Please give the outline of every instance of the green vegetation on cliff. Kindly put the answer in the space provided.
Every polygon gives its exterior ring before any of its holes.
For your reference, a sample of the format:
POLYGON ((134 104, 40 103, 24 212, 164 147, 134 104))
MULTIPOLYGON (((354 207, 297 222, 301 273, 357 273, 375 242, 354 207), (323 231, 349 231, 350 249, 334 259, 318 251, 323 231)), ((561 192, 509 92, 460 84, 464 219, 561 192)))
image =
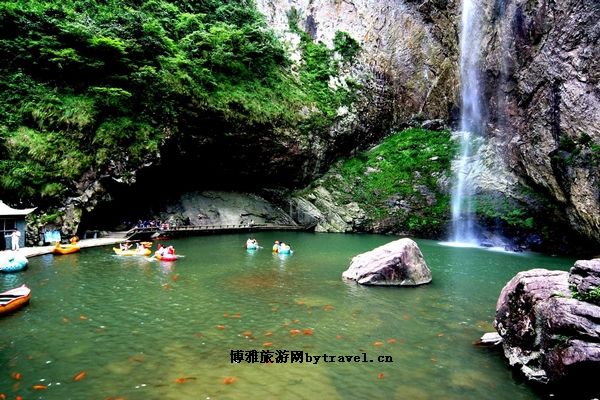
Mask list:
POLYGON ((583 301, 589 302, 598 305, 600 305, 600 287, 597 287, 587 292, 581 292, 577 291, 575 287, 571 287, 572 292, 573 294, 573 298, 583 301))
MULTIPOLYGON (((96 179, 102 176, 123 177, 143 164, 155 160, 161 143, 173 135, 185 135, 189 125, 243 127, 261 126, 298 127, 305 135, 330 124, 335 116, 333 110, 343 102, 351 101, 348 89, 333 90, 326 85, 330 77, 337 73, 338 64, 333 63, 333 51, 311 41, 302 41, 306 60, 299 68, 299 78, 291 73, 291 64, 284 45, 267 26, 251 0, 189 2, 176 0, 66 0, 59 2, 40 0, 7 0, 0 4, 0 129, 0 188, 5 199, 17 202, 50 204, 65 197, 81 194, 82 177, 87 174, 96 179), (300 111, 307 108, 316 111, 306 115, 300 111)), ((353 57, 357 50, 348 35, 338 35, 336 43, 344 57, 353 57)))
POLYGON ((489 226, 496 222, 500 221, 508 227, 514 229, 533 230, 535 226, 534 219, 526 205, 511 199, 502 196, 486 194, 480 194, 474 197, 475 211, 479 218, 486 221, 489 226))
POLYGON ((457 149, 448 131, 434 131, 412 128, 397 133, 385 139, 380 145, 349 159, 337 162, 334 167, 317 183, 335 195, 337 204, 345 204, 356 202, 361 209, 365 211, 368 222, 367 229, 383 232, 409 233, 425 237, 436 237, 444 230, 448 223, 450 204, 447 185, 450 173, 450 164, 457 149))

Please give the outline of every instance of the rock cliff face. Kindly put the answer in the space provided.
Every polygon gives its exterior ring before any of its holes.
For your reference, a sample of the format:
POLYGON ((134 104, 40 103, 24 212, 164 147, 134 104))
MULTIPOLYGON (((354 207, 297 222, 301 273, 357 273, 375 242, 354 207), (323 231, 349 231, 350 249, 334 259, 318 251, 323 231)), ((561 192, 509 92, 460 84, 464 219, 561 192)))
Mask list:
POLYGON ((367 89, 358 109, 360 113, 371 113, 385 105, 388 114, 383 117, 391 120, 394 126, 405 125, 420 117, 449 119, 451 110, 456 106, 458 92, 456 27, 453 11, 454 1, 427 1, 423 2, 372 0, 330 1, 295 0, 257 0, 257 4, 270 26, 280 33, 283 39, 289 42, 298 62, 302 62, 297 51, 298 35, 290 31, 289 24, 291 16, 298 19, 299 27, 303 29, 316 41, 320 41, 331 47, 337 31, 348 32, 361 46, 360 64, 352 73, 363 83, 365 74, 371 74, 382 79, 384 84, 376 91, 367 89))
POLYGON ((488 107, 488 131, 498 145, 505 163, 517 177, 535 191, 547 196, 563 215, 562 219, 575 231, 597 243, 600 239, 600 163, 600 45, 600 3, 594 0, 554 2, 549 0, 517 1, 510 2, 488 2, 486 15, 489 17, 484 39, 483 69, 485 78, 485 92, 482 100, 488 107))
MULTIPOLYGON (((333 88, 352 86, 355 90, 353 102, 339 107, 330 127, 299 133, 299 127, 282 126, 275 121, 266 121, 260 125, 246 126, 231 123, 218 115, 196 115, 192 109, 181 123, 182 132, 169 135, 151 167, 140 171, 130 169, 126 174, 115 171, 114 179, 102 182, 93 191, 82 189, 79 197, 71 199, 71 209, 78 209, 62 226, 72 231, 95 205, 122 196, 136 180, 136 188, 169 180, 171 187, 180 192, 213 189, 258 191, 263 188, 289 188, 308 183, 324 172, 334 159, 375 144, 395 128, 428 119, 435 119, 443 124, 450 119, 457 100, 456 31, 452 14, 445 10, 446 4, 363 0, 351 2, 273 1, 258 0, 257 5, 264 14, 267 22, 289 45, 293 62, 292 73, 296 73, 302 62, 301 36, 289 26, 292 21, 315 42, 323 42, 332 50, 336 32, 346 32, 361 45, 361 50, 356 60, 343 64, 336 76, 330 77, 329 86, 333 88), (198 171, 197 176, 181 176, 181 171, 198 171)), ((302 113, 310 115, 319 111, 308 103, 302 113)), ((131 196, 143 198, 135 188, 131 196)))
POLYGON ((259 196, 247 193, 212 191, 192 192, 182 194, 179 198, 171 201, 167 204, 163 212, 159 214, 160 219, 176 225, 231 225, 268 224, 293 225, 294 221, 282 210, 274 206, 259 196))
MULTIPOLYGON (((477 175, 475 186, 477 195, 487 201, 518 207, 534 219, 537 229, 546 231, 560 243, 569 239, 552 227, 568 225, 573 233, 596 244, 600 243, 600 76, 599 69, 600 4, 594 0, 557 2, 547 0, 479 1, 483 16, 481 71, 483 91, 481 97, 486 125, 484 142, 471 170, 477 175)), ((336 30, 348 31, 364 48, 363 63, 388 75, 394 97, 393 120, 402 124, 418 114, 426 118, 441 118, 452 124, 452 109, 458 106, 457 45, 460 5, 450 1, 426 1, 418 4, 408 0, 389 2, 362 0, 338 2, 260 0, 258 4, 270 24, 290 39, 286 17, 292 10, 300 15, 305 28, 316 39, 330 44, 336 30)), ((356 224, 343 213, 322 224, 324 230, 351 230, 356 224)), ((486 215, 479 215, 482 226, 493 224, 486 215)), ((508 235, 519 235, 519 231, 513 230, 508 235)))
MULTIPOLYGON (((342 87, 352 82, 358 83, 355 102, 339 109, 332 125, 324 131, 301 136, 291 127, 279 127, 276 123, 250 127, 233 126, 215 116, 208 125, 209 116, 185 120, 186 135, 171 135, 156 161, 160 179, 179 175, 180 170, 209 171, 196 178, 186 177, 174 183, 185 191, 232 188, 252 191, 261 188, 298 187, 321 175, 335 159, 376 143, 393 129, 435 120, 437 126, 453 126, 459 106, 458 48, 460 3, 450 0, 357 0, 337 1, 309 0, 256 0, 268 24, 287 42, 296 65, 301 65, 300 36, 291 26, 292 22, 313 39, 331 48, 337 31, 346 32, 360 44, 361 50, 356 61, 346 65, 329 83, 331 87, 342 87)), ((476 186, 477 195, 504 205, 508 213, 516 204, 535 220, 535 229, 546 231, 548 237, 574 232, 598 246, 600 242, 600 60, 600 4, 594 0, 575 1, 530 0, 502 1, 481 0, 483 23, 481 60, 482 92, 480 100, 485 110, 486 136, 473 169, 479 176, 476 186)), ((329 231, 360 231, 364 225, 364 212, 353 203, 336 204, 335 197, 324 194, 320 198, 299 200, 298 209, 312 209, 309 213, 321 221, 319 229, 329 231)), ((80 191, 81 196, 71 200, 72 220, 65 220, 63 226, 72 231, 99 200, 111 200, 116 182, 100 181, 80 191)), ((406 227, 388 226, 381 220, 382 231, 407 232, 406 227)), ((484 226, 495 223, 484 215, 479 215, 484 226)), ((399 197, 393 201, 400 207, 410 199, 399 197)), ((136 170, 112 178, 136 177, 136 170)), ((440 184, 448 189, 447 176, 440 184)), ((522 234, 517 229, 508 235, 522 234)))

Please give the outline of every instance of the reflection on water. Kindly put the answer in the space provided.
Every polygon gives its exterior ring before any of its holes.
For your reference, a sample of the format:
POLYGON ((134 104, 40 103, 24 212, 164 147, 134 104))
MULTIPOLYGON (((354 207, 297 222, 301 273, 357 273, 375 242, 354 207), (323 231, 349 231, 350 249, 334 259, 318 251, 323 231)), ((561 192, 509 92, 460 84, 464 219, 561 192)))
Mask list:
POLYGON ((537 398, 528 386, 514 380, 501 354, 472 346, 483 333, 491 330, 496 300, 502 287, 517 271, 538 267, 568 270, 574 261, 532 254, 520 255, 440 246, 432 241, 418 241, 434 277, 430 285, 412 288, 364 287, 340 279, 353 256, 395 239, 387 236, 318 234, 280 232, 255 234, 261 244, 283 238, 294 243, 294 255, 274 255, 269 248, 249 252, 241 247, 247 238, 241 235, 206 236, 173 241, 178 253, 186 256, 174 262, 161 262, 143 257, 116 257, 110 247, 89 249, 73 255, 31 258, 27 272, 0 276, 0 291, 26 283, 34 290, 31 304, 16 314, 0 319, 0 362, 6 372, 0 375, 0 391, 9 398, 64 399, 97 399, 114 398, 138 399, 369 398, 428 399, 524 399, 537 398), (300 351, 312 356, 366 356, 375 361, 359 362, 277 363, 231 363, 231 351, 300 351), (378 356, 391 357, 393 362, 378 362, 378 356), (10 374, 17 372, 23 377, 17 381, 10 374), (33 390, 34 385, 46 386, 44 390, 33 390), (73 380, 83 370, 83 378, 73 380))

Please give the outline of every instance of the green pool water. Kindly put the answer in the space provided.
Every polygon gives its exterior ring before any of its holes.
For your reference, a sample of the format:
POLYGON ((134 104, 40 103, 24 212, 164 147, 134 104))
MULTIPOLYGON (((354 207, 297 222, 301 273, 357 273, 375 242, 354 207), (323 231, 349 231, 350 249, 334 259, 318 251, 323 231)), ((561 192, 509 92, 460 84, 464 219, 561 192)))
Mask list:
POLYGON ((32 288, 32 302, 23 310, 0 319, 0 392, 12 399, 19 395, 25 399, 313 399, 532 399, 540 396, 511 372, 500 352, 473 346, 473 342, 492 329, 496 301, 503 285, 519 271, 538 267, 568 270, 575 260, 532 254, 511 254, 480 249, 444 247, 433 241, 417 240, 433 275, 433 283, 415 288, 364 287, 341 280, 341 274, 355 255, 396 239, 388 236, 267 232, 254 235, 265 248, 251 253, 242 248, 246 235, 205 236, 169 241, 184 258, 168 263, 113 255, 111 247, 87 248, 75 255, 31 257, 28 271, 0 276, 0 291, 25 283, 32 288), (254 351, 264 351, 301 353, 304 362, 246 363, 245 358, 254 351), (290 256, 273 255, 269 249, 275 239, 288 241, 296 252, 290 256), (336 362, 306 363, 306 356, 333 355, 336 362), (360 362, 339 362, 339 356, 357 356, 360 362), (232 363, 232 350, 245 359, 239 363, 232 363), (33 390, 34 385, 47 386, 46 390, 33 390), (72 378, 83 371, 85 375, 77 381, 72 378))

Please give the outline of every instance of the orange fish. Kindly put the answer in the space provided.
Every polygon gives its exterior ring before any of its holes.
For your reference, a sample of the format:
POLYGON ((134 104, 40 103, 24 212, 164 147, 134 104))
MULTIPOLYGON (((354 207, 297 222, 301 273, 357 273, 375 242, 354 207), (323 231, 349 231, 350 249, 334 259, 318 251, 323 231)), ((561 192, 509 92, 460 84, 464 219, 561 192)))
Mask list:
POLYGON ((193 378, 185 377, 180 377, 175 380, 176 383, 182 384, 186 382, 191 379, 193 378))
POLYGON ((277 312, 278 308, 276 307, 272 307, 271 310, 273 312, 277 312))
POLYGON ((0 400, 6 400, 6 395, 4 393, 0 393, 0 400))
POLYGON ((180 275, 178 274, 176 274, 171 277, 171 278, 173 282, 175 282, 179 279, 180 275))
POLYGON ((431 360, 431 362, 435 363, 438 361, 436 360, 438 359, 434 358, 429 359, 431 360))
POLYGON ((272 336, 272 332, 267 332, 263 335, 266 336, 272 336))
POLYGON ((222 315, 225 317, 229 317, 229 313, 226 312, 222 315))
POLYGON ((343 337, 344 336, 338 335, 336 335, 336 339, 342 339, 343 337))
POLYGON ((241 334, 245 337, 252 337, 252 332, 250 331, 246 331, 241 334))
POLYGON ((172 286, 171 285, 167 283, 168 284, 164 284, 162 285, 163 289, 169 290, 167 289, 172 289, 172 286))
POLYGON ((239 313, 237 313, 233 315, 232 318, 240 318, 241 316, 241 314, 239 313))
POLYGON ((223 384, 231 384, 237 381, 237 378, 235 377, 225 377, 223 380, 223 384))
POLYGON ((205 335, 201 332, 197 332, 196 334, 195 332, 195 336, 199 338, 204 336, 205 335))
POLYGON ((84 371, 80 371, 80 372, 76 374, 73 378, 73 381, 79 381, 83 379, 86 375, 86 372, 84 371))
POLYGON ((81 320, 87 320, 88 318, 84 315, 80 315, 79 318, 81 320))
POLYGON ((313 334, 313 330, 311 329, 304 329, 303 332, 304 335, 311 335, 313 334))
POLYGON ((15 400, 23 400, 23 397, 19 395, 15 397, 15 400))
POLYGON ((63 323, 69 323, 69 319, 67 317, 63 317, 63 323))
POLYGON ((379 373, 377 377, 379 378, 377 379, 384 379, 384 373, 379 373))
POLYGON ((271 342, 267 342, 263 343, 264 348, 265 347, 269 347, 273 345, 273 343, 271 342))
POLYGON ((37 385, 33 385, 32 388, 35 390, 43 390, 47 389, 47 386, 39 384, 35 384, 37 385))
POLYGON ((11 376, 16 380, 21 380, 22 378, 22 374, 18 372, 14 372, 11 376))
POLYGON ((300 330, 298 329, 292 329, 289 331, 292 336, 294 336, 300 333, 300 330))
POLYGON ((226 329, 225 328, 225 326, 223 325, 219 325, 218 324, 217 329, 222 330, 226 329))
POLYGON ((299 323, 301 321, 299 319, 295 319, 291 322, 295 323, 299 323))
POLYGON ((437 336, 440 337, 444 336, 444 333, 438 333, 437 336))
POLYGON ((386 341, 390 344, 394 344, 398 341, 396 339, 392 338, 391 338, 386 341))
POLYGON ((334 306, 330 305, 325 305, 323 308, 323 310, 328 311, 334 310, 335 308, 334 306))
POLYGON ((383 345, 384 343, 380 341, 377 341, 372 344, 377 347, 378 347, 383 345))

